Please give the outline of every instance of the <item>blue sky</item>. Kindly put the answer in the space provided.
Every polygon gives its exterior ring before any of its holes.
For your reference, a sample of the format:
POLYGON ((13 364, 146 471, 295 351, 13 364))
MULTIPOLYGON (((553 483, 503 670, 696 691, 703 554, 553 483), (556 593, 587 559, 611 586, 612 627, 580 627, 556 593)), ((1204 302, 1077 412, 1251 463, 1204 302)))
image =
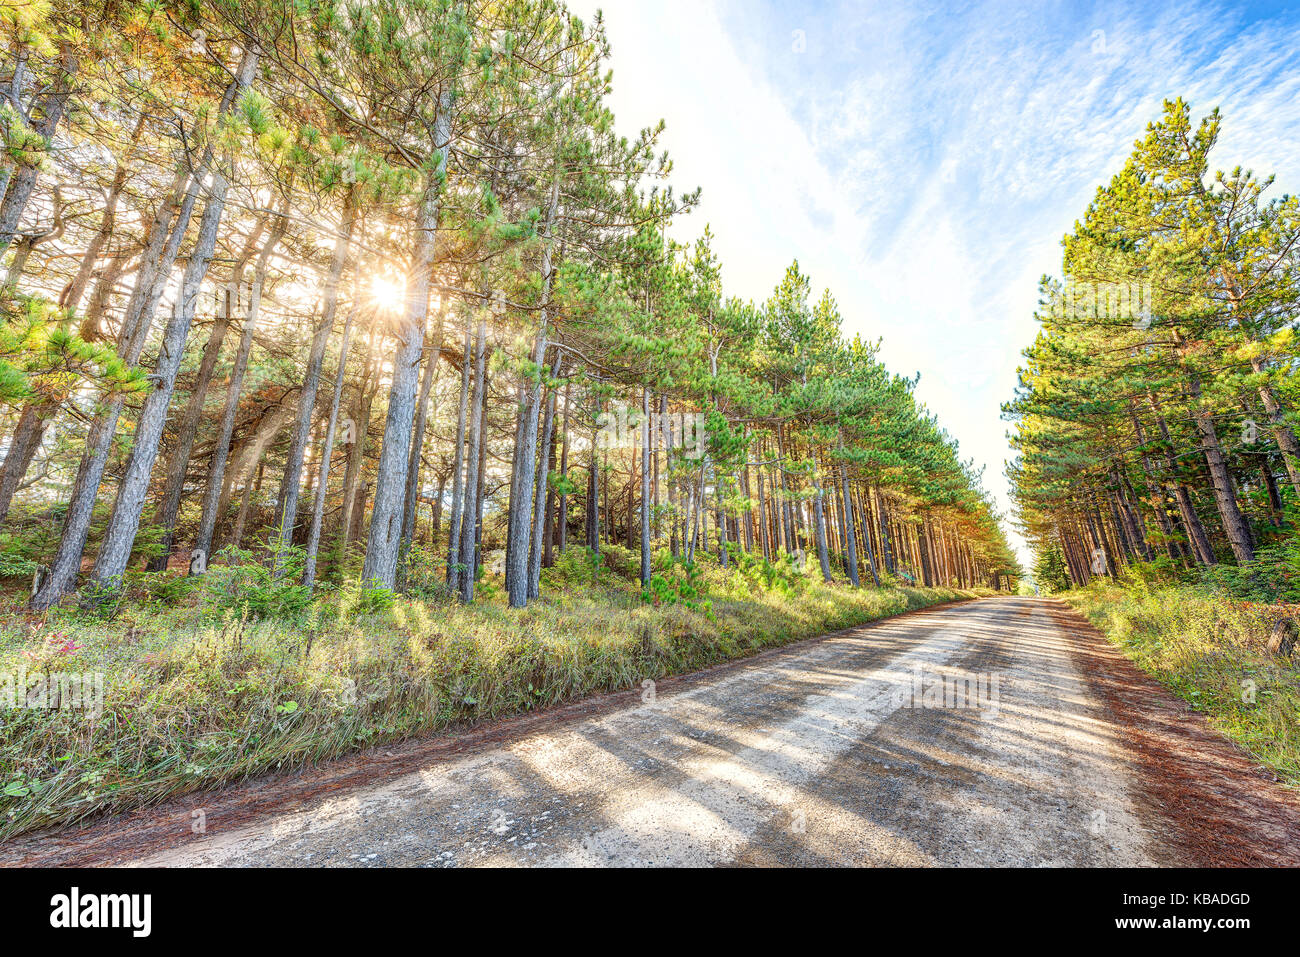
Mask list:
POLYGON ((1003 468, 1009 451, 998 406, 1012 394, 1020 350, 1033 339, 1038 276, 1060 271, 1060 239, 1123 160, 1165 98, 1185 97, 1198 117, 1218 105, 1225 116, 1216 163, 1278 174, 1277 192, 1300 190, 1300 4, 1144 3, 787 3, 750 0, 578 0, 570 5, 584 14, 603 7, 613 50, 616 115, 628 133, 663 117, 678 188, 704 187, 701 207, 674 225, 674 237, 687 242, 711 223, 728 294, 765 299, 792 258, 812 277, 815 296, 828 286, 841 305, 847 333, 883 339, 882 358, 893 371, 922 375, 917 393, 985 473, 984 482, 1004 512, 1009 511, 1003 468))

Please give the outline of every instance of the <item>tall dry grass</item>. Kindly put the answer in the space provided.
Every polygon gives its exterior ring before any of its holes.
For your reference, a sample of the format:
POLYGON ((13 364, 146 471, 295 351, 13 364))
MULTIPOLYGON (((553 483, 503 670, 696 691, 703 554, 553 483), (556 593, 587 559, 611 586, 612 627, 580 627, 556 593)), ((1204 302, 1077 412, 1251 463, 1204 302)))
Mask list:
POLYGON ((652 606, 632 582, 573 560, 547 572, 542 598, 523 610, 509 609, 489 580, 471 606, 436 597, 381 600, 347 589, 319 598, 307 612, 291 620, 250 620, 246 615, 150 602, 125 605, 107 622, 61 612, 36 623, 16 614, 0 622, 0 674, 24 668, 31 674, 104 673, 103 711, 0 708, 0 839, 41 826, 73 824, 92 815, 149 805, 169 796, 322 761, 375 745, 537 709, 734 659, 767 648, 971 594, 944 589, 854 589, 780 577, 764 583, 752 573, 709 569, 706 601, 652 606))
POLYGON ((1290 786, 1300 786, 1300 662, 1270 655, 1266 647, 1274 622, 1281 616, 1300 614, 1300 606, 1267 605, 1235 599, 1193 586, 1120 586, 1097 584, 1062 595, 1149 674, 1206 715, 1212 725, 1248 750, 1290 786))

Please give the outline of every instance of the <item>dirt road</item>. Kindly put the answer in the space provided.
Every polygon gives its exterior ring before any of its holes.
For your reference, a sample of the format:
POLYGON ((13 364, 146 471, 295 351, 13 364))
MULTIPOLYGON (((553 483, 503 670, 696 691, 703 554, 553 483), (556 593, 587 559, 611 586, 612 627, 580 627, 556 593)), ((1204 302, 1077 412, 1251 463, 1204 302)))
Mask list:
MULTIPOLYGON (((227 865, 532 865, 1165 865, 1238 862, 1217 843, 1290 846, 1300 815, 1291 796, 1256 772, 1244 755, 1206 730, 1196 714, 1180 714, 1204 738, 1174 763, 1216 756, 1222 763, 1197 806, 1219 807, 1235 795, 1244 802, 1192 834, 1186 816, 1173 813, 1159 791, 1164 772, 1141 747, 1145 715, 1118 711, 1116 687, 1146 709, 1174 707, 1158 688, 1123 670, 1124 664, 1055 602, 1007 597, 959 604, 892 619, 623 696, 611 705, 518 727, 457 754, 432 756, 412 770, 332 788, 292 809, 221 818, 220 797, 197 797, 140 825, 154 835, 129 854, 131 819, 96 825, 82 847, 100 847, 99 861, 180 866, 227 865), (160 841, 157 822, 171 814, 172 836, 160 841), (187 826, 198 810, 207 823, 203 834, 187 826)), ((76 839, 50 851, 67 863, 95 861, 77 850, 76 839)))

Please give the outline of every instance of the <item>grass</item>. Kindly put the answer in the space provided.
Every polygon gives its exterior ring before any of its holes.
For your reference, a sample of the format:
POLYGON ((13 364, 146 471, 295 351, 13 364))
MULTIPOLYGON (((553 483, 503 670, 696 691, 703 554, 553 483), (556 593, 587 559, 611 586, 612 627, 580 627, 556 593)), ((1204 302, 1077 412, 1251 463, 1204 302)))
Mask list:
POLYGON ((545 572, 541 597, 521 611, 507 608, 499 583, 486 578, 474 604, 466 607, 424 587, 425 597, 376 597, 351 589, 326 592, 292 617, 252 619, 240 595, 261 585, 240 586, 236 576, 211 576, 207 601, 175 584, 149 578, 151 601, 127 600, 107 622, 64 608, 38 619, 22 614, 20 596, 0 619, 0 676, 24 668, 31 676, 99 672, 105 676, 102 712, 0 707, 0 839, 45 826, 72 824, 93 815, 150 805, 170 796, 323 761, 368 747, 517 714, 754 654, 760 650, 976 593, 941 589, 832 587, 773 566, 724 570, 712 564, 688 581, 665 567, 650 602, 643 596, 627 556, 612 548, 600 574, 580 548, 545 572))
POLYGON ((1206 716, 1210 724, 1249 751, 1290 787, 1300 787, 1300 669, 1295 661, 1272 657, 1265 644, 1279 614, 1300 614, 1296 605, 1264 605, 1230 598, 1203 588, 1185 585, 1156 587, 1095 584, 1060 596, 1082 613, 1145 671, 1206 716))

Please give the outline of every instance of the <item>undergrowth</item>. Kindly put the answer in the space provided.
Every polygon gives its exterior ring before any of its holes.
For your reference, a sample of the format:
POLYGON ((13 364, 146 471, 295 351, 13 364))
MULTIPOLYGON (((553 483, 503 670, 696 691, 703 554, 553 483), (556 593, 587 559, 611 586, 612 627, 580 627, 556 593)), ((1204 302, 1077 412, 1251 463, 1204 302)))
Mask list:
MULTIPOLYGON (((1273 602, 1267 603, 1236 597, 1230 583, 1263 579, 1257 569, 1216 571, 1214 580, 1193 585, 1153 581, 1151 574, 1129 574, 1125 584, 1098 583, 1062 595, 1143 669, 1206 716, 1210 724, 1245 748, 1290 786, 1300 786, 1300 670, 1295 659, 1271 656, 1265 645, 1277 619, 1300 614, 1300 607, 1273 602)), ((1278 574, 1266 580, 1286 582, 1277 565, 1278 574)))
POLYGON ((475 603, 465 606, 447 596, 429 554, 413 552, 406 595, 325 582, 312 594, 296 585, 297 553, 286 555, 287 573, 278 577, 247 553, 227 552, 202 576, 130 576, 111 608, 82 602, 37 618, 22 612, 24 595, 16 594, 0 620, 0 675, 21 672, 52 688, 62 675, 100 673, 105 677, 102 711, 0 707, 0 839, 41 826, 72 824, 94 814, 125 810, 270 771, 296 768, 376 745, 541 708, 734 659, 768 648, 975 593, 906 587, 858 588, 814 582, 785 561, 739 560, 725 570, 709 559, 688 567, 658 553, 651 588, 640 588, 636 553, 606 545, 599 558, 583 548, 568 549, 543 575, 542 596, 523 610, 507 608, 499 578, 479 568, 475 603))

